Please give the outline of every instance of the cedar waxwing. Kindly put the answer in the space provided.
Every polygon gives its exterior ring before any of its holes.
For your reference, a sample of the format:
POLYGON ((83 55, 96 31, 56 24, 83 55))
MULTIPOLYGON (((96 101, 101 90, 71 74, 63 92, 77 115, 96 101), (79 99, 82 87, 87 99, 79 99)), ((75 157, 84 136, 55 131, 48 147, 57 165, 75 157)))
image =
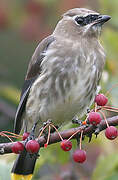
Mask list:
MULTIPOLYGON (((102 25, 110 19, 110 17, 106 15, 101 15, 94 11, 82 8, 76 8, 67 11, 62 18, 58 23, 53 33, 49 36, 40 42, 33 55, 28 67, 28 69, 25 80, 24 85, 22 90, 20 102, 16 113, 15 122, 15 133, 20 133, 21 129, 27 127, 27 130, 30 131, 35 123, 38 123, 36 127, 35 134, 37 138, 39 130, 42 127, 43 123, 49 119, 56 125, 60 125, 63 123, 69 123, 76 114, 79 118, 83 116, 86 112, 88 107, 92 104, 96 94, 98 85, 101 77, 105 62, 105 55, 104 50, 99 41, 99 37, 101 30, 102 25)), ((18 156, 16 161, 12 170, 12 180, 17 180, 21 178, 27 179, 31 180, 36 160, 36 155, 30 156, 28 152, 24 151, 18 156)))

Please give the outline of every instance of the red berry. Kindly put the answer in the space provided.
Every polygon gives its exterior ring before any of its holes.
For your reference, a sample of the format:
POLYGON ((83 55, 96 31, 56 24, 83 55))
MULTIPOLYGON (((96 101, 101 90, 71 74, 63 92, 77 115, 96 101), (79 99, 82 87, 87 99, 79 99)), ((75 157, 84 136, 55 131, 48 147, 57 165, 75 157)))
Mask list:
POLYGON ((27 137, 28 137, 30 133, 29 132, 25 132, 23 135, 22 141, 23 140, 27 139, 27 137))
POLYGON ((100 123, 102 119, 99 113, 95 112, 90 112, 89 115, 88 119, 89 119, 90 124, 95 125, 96 125, 100 123))
POLYGON ((79 149, 75 150, 75 152, 73 154, 73 159, 75 162, 82 163, 86 160, 86 151, 79 149))
POLYGON ((29 140, 26 145, 26 150, 31 153, 37 153, 38 152, 40 147, 39 143, 35 140, 29 140))
POLYGON ((17 154, 22 153, 20 152, 24 150, 24 145, 20 142, 15 142, 12 147, 11 150, 12 148, 12 152, 17 154))
POLYGON ((71 141, 67 140, 63 140, 60 145, 63 150, 66 151, 70 151, 72 147, 72 145, 71 141))
POLYGON ((116 129, 114 126, 112 126, 108 127, 105 131, 105 135, 108 139, 112 140, 116 138, 118 135, 117 127, 116 129))
POLYGON ((108 100, 108 98, 103 94, 98 94, 95 98, 95 103, 96 101, 97 105, 101 106, 105 106, 107 104, 108 100))

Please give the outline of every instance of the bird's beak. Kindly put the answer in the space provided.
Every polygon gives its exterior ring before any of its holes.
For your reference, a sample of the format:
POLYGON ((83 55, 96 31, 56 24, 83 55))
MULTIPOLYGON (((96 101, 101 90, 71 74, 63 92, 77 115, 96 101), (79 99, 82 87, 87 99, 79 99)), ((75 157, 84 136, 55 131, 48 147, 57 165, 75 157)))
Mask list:
POLYGON ((102 25, 106 22, 111 19, 111 17, 107 15, 100 15, 97 20, 92 24, 94 25, 98 25, 96 24, 102 25))

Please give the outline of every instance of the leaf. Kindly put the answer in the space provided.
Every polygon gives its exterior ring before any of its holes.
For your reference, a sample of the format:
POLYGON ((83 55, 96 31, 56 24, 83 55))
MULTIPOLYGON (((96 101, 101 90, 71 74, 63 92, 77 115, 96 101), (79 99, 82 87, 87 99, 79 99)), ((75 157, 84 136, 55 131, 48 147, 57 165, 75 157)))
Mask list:
POLYGON ((4 98, 9 100, 10 101, 16 104, 18 104, 20 96, 20 91, 17 89, 11 86, 2 86, 4 87, 0 87, 0 96, 4 98))
POLYGON ((118 178, 118 172, 116 172, 118 171, 114 172, 110 175, 110 177, 104 179, 107 180, 117 180, 118 178))
POLYGON ((101 156, 99 159, 97 166, 94 171, 92 176, 92 180, 100 180, 98 179, 102 180, 106 180, 104 179, 110 177, 111 173, 113 173, 116 169, 118 166, 118 153, 113 153, 115 154, 112 154, 106 157, 101 156))

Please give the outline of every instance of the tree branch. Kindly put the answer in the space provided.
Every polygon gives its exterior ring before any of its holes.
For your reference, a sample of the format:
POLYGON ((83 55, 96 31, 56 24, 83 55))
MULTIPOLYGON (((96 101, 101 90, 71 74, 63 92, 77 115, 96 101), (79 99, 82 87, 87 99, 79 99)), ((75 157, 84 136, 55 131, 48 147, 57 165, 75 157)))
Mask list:
MULTIPOLYGON (((67 130, 65 130, 61 132, 60 133, 63 138, 63 139, 67 139, 77 131, 78 131, 78 133, 82 131, 83 129, 83 135, 89 135, 94 133, 95 132, 99 133, 100 132, 107 128, 106 124, 104 120, 102 120, 100 124, 97 127, 90 125, 87 127, 84 125, 80 126, 76 128, 72 128, 67 130)), ((12 153, 11 147, 13 146, 14 142, 12 143, 1 143, 0 146, 0 153, 1 155, 9 153, 12 153)), ((57 132, 56 132, 52 134, 51 133, 49 144, 57 143, 57 142, 61 141, 61 140, 57 132)), ((109 125, 112 126, 117 126, 118 124, 118 116, 115 116, 107 119, 109 125)), ((40 147, 44 147, 44 145, 46 142, 46 140, 44 136, 41 136, 38 140, 38 141, 40 145, 40 147)), ((25 141, 22 141, 22 143, 25 143, 25 141)))

